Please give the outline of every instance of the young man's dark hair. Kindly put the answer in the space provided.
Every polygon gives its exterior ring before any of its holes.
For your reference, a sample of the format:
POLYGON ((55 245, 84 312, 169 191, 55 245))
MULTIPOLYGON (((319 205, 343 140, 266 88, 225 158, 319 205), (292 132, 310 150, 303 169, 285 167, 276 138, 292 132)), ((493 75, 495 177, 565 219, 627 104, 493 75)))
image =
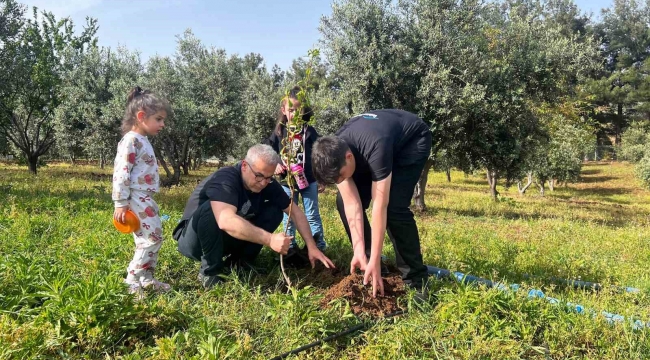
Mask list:
POLYGON ((350 148, 344 140, 336 136, 327 136, 321 138, 314 143, 312 150, 312 166, 315 178, 320 183, 327 185, 336 183, 340 175, 340 171, 346 162, 346 154, 350 148))

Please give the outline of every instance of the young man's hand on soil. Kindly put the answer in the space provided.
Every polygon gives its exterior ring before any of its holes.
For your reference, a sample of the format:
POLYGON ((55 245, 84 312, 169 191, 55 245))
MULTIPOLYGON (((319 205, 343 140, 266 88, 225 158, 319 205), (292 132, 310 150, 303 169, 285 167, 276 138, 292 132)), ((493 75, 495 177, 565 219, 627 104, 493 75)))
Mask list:
POLYGON ((380 294, 383 297, 384 293, 383 281, 381 277, 381 260, 375 261, 371 260, 366 267, 363 284, 366 285, 370 280, 372 283, 372 294, 375 298, 377 294, 378 289, 380 294))
POLYGON ((362 271, 365 271, 367 267, 367 261, 365 253, 362 248, 362 250, 358 252, 356 251, 351 261, 350 266, 350 274, 354 274, 357 268, 362 271))

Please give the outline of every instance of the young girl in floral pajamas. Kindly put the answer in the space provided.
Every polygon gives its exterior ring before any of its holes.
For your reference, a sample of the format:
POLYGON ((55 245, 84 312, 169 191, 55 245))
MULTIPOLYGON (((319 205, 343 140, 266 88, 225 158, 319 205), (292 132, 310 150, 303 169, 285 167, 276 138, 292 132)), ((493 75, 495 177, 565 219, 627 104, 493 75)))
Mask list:
POLYGON ((153 199, 153 194, 159 191, 159 178, 157 161, 152 147, 147 137, 156 135, 164 126, 164 121, 167 116, 169 106, 167 102, 148 91, 143 91, 140 87, 136 87, 130 93, 127 99, 127 107, 122 123, 122 131, 124 135, 118 145, 114 166, 112 199, 115 205, 114 218, 124 224, 126 212, 130 209, 139 217, 141 227, 133 233, 135 244, 135 254, 127 269, 127 276, 125 281, 129 286, 129 292, 142 294, 142 289, 151 287, 156 290, 165 292, 171 289, 170 285, 156 280, 153 276, 163 239, 161 222, 158 205, 153 199))

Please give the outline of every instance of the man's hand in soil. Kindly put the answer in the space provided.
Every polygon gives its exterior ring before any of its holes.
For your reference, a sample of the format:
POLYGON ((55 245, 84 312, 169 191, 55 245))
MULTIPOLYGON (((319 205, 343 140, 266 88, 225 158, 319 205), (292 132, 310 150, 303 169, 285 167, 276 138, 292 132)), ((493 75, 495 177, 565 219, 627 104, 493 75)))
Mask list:
POLYGON ((367 264, 364 277, 363 284, 366 285, 370 279, 372 283, 372 293, 373 297, 376 297, 378 288, 381 296, 383 296, 384 292, 383 281, 381 277, 381 260, 373 261, 372 258, 368 264, 367 264))
POLYGON ((320 261, 325 267, 329 269, 331 268, 335 268, 335 266, 331 260, 321 252, 318 248, 314 246, 314 247, 309 249, 308 251, 308 255, 310 263, 311 263, 312 269, 315 267, 316 261, 320 261))
POLYGON ((362 250, 358 252, 356 251, 351 261, 350 266, 350 274, 354 274, 357 268, 362 271, 365 271, 367 267, 367 261, 365 253, 362 248, 362 250))
POLYGON ((269 247, 273 250, 281 254, 286 255, 289 248, 291 242, 292 236, 288 236, 283 233, 273 233, 270 238, 269 247))

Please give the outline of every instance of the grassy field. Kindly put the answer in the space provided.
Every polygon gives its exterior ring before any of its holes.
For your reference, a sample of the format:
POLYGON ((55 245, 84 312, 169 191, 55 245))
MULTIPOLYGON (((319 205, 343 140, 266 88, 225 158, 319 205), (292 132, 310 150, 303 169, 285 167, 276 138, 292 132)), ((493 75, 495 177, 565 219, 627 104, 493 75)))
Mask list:
MULTIPOLYGON (((580 315, 542 299, 527 299, 528 289, 542 289, 546 295, 579 304, 598 312, 602 310, 650 322, 650 195, 634 178, 632 165, 616 163, 590 163, 585 166, 581 182, 561 187, 541 198, 533 188, 522 198, 515 189, 499 189, 503 196, 496 203, 489 198, 486 180, 453 172, 451 184, 440 173, 431 173, 427 195, 428 211, 417 214, 426 264, 523 286, 515 293, 442 281, 433 282, 430 303, 417 308, 405 298, 406 315, 369 324, 365 330, 301 353, 293 358, 312 359, 650 359, 650 330, 633 330, 629 323, 609 324, 603 316, 580 315), (609 289, 599 292, 556 286, 551 277, 592 281, 602 284, 632 286, 643 290, 637 295, 609 289)), ((156 277, 173 285, 174 291, 165 295, 149 294, 144 301, 136 302, 121 283, 133 250, 132 236, 118 233, 111 225, 110 169, 48 165, 34 178, 25 169, 0 164, 0 359, 46 358, 199 359, 267 359, 342 330, 367 319, 355 317, 341 300, 325 311, 317 305, 323 289, 308 283, 309 272, 290 271, 291 278, 301 283, 298 290, 286 292, 272 253, 265 248, 258 263, 272 269, 269 275, 260 277, 240 276, 207 292, 196 281, 198 265, 180 255, 170 234, 195 183, 210 172, 209 168, 185 178, 182 185, 167 189, 156 197, 163 213, 171 216, 164 229, 165 238, 156 277)), ((347 267, 352 253, 335 209, 335 189, 328 189, 320 201, 329 248, 326 252, 342 269, 347 267)), ((392 247, 387 245, 384 252, 392 262, 392 247)))

